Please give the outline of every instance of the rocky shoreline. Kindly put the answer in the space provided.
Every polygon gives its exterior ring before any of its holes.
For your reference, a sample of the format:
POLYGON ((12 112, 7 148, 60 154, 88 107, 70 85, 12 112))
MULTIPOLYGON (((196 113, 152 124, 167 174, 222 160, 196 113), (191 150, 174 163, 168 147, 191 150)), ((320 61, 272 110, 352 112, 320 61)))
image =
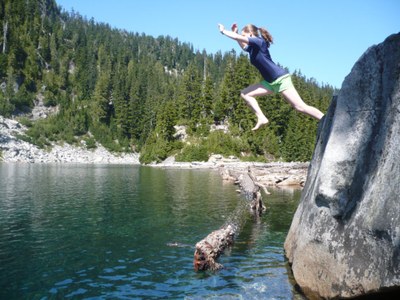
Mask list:
MULTIPOLYGON (((140 165, 139 158, 139 154, 135 153, 115 154, 110 152, 98 143, 96 149, 86 149, 84 142, 81 146, 73 146, 66 143, 60 144, 53 144, 51 150, 47 151, 18 138, 23 135, 27 128, 16 120, 8 119, 0 115, 0 162, 7 163, 78 163, 85 164, 129 164, 140 165)), ((307 175, 308 163, 300 163, 294 162, 290 163, 278 162, 267 163, 251 162, 242 162, 238 159, 233 157, 225 158, 220 155, 212 155, 207 162, 176 162, 173 157, 167 158, 164 162, 156 164, 151 164, 148 166, 161 168, 202 169, 218 169, 223 179, 229 181, 235 181, 235 177, 233 173, 245 170, 251 174, 254 180, 260 187, 275 186, 303 186, 307 175)))
POLYGON ((27 128, 16 120, 8 119, 0 115, 0 162, 23 163, 93 163, 116 164, 139 164, 139 154, 134 153, 116 154, 110 152, 98 143, 96 149, 87 149, 84 143, 80 146, 73 146, 67 143, 59 144, 53 144, 50 150, 42 149, 30 143, 20 139, 19 137, 24 135, 27 128))
POLYGON ((163 162, 158 164, 150 164, 150 166, 160 168, 201 169, 218 169, 223 179, 222 180, 235 182, 237 180, 236 173, 246 171, 250 174, 254 182, 261 187, 268 187, 273 186, 282 187, 286 186, 299 187, 303 187, 306 181, 309 164, 308 162, 272 162, 268 163, 254 162, 243 162, 235 158, 225 158, 220 155, 212 155, 208 162, 175 162, 173 158, 170 158, 163 162))

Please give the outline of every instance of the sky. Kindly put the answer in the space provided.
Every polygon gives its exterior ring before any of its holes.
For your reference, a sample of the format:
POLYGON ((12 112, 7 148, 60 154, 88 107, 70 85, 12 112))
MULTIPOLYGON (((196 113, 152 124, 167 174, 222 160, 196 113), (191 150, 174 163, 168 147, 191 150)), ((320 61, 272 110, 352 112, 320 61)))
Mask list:
POLYGON ((308 78, 312 78, 321 84, 328 84, 340 89, 344 79, 350 72, 354 64, 369 47, 383 42, 389 35, 400 32, 400 0, 288 0, 284 1, 272 0, 229 0, 78 0, 56 0, 57 4, 70 13, 73 10, 88 19, 93 18, 95 22, 106 23, 115 28, 156 37, 161 35, 176 38, 180 41, 192 44, 195 50, 204 51, 211 55, 219 51, 223 53, 235 49, 238 54, 241 50, 236 42, 220 34, 217 24, 222 22, 228 30, 232 23, 237 23, 240 30, 246 24, 251 23, 259 27, 265 27, 273 35, 274 43, 270 49, 273 60, 283 66, 288 68, 290 72, 299 71, 308 78))

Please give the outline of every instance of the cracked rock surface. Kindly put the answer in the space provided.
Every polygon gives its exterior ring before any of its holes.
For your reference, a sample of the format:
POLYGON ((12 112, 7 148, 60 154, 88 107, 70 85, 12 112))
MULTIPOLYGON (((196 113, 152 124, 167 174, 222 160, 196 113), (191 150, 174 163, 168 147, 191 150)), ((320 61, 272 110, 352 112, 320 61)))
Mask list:
POLYGON ((328 298, 347 298, 372 293, 389 291, 395 293, 400 293, 400 118, 400 34, 394 34, 378 45, 369 48, 356 63, 350 73, 345 79, 338 96, 333 99, 330 107, 319 128, 317 143, 300 203, 295 215, 285 243, 285 251, 291 265, 295 279, 303 291, 310 296, 328 298))

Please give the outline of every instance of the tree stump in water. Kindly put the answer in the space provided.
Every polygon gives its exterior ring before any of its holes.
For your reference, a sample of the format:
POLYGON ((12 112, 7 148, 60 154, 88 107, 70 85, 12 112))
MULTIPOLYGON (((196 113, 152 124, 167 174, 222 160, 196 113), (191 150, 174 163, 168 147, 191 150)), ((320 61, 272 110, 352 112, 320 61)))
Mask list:
POLYGON ((239 206, 238 208, 228 220, 230 220, 218 230, 212 232, 205 238, 196 244, 194 255, 194 262, 193 262, 195 271, 200 271, 211 270, 213 271, 221 269, 223 266, 215 261, 223 253, 225 249, 233 244, 235 235, 242 225, 243 220, 240 216, 247 212, 249 207, 251 208, 251 212, 258 217, 265 210, 265 206, 263 205, 260 187, 255 182, 251 174, 250 169, 246 172, 236 172, 232 170, 223 169, 222 171, 229 174, 223 174, 227 177, 233 178, 239 186, 245 197, 247 205, 239 206))

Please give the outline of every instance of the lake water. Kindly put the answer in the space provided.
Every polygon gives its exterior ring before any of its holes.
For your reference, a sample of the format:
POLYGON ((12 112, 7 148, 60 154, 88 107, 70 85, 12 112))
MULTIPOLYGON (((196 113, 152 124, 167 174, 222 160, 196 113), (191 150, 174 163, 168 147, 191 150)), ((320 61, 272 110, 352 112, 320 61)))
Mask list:
POLYGON ((301 190, 271 190, 272 194, 263 198, 269 210, 256 222, 250 214, 245 215, 245 224, 236 239, 234 246, 223 254, 219 261, 225 268, 218 272, 194 272, 192 263, 195 244, 211 232, 221 227, 244 200, 232 184, 224 183, 216 170, 180 170, 121 165, 72 165, 0 164, 0 299, 304 299, 294 289, 287 264, 284 257, 283 244, 300 197, 301 190), (178 242, 180 247, 172 247, 167 244, 178 242))

